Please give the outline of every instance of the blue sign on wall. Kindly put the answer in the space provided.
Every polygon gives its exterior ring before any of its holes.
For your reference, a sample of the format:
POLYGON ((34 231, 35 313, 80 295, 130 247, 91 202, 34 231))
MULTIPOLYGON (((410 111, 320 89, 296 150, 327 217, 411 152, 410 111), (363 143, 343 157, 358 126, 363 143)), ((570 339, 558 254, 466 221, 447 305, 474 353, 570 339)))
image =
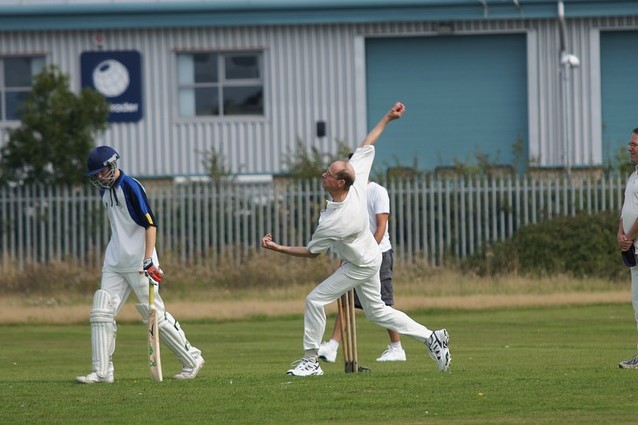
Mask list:
POLYGON ((137 51, 91 51, 81 53, 81 87, 91 87, 104 96, 110 105, 109 122, 135 122, 140 121, 143 115, 141 60, 141 54, 137 51))

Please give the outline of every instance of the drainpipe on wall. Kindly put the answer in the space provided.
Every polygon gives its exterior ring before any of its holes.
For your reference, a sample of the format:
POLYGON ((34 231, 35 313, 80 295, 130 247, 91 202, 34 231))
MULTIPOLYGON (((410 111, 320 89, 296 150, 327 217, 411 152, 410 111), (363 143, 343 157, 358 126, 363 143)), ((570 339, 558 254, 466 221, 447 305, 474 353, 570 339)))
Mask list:
POLYGON ((560 124, 562 139, 562 156, 567 175, 571 177, 572 159, 574 155, 575 146, 572 141, 573 137, 572 109, 573 101, 571 82, 571 75, 572 69, 580 65, 580 61, 575 55, 568 53, 566 44, 566 28, 564 12, 564 5, 562 0, 558 0, 558 17, 560 45, 560 101, 561 117, 560 124))

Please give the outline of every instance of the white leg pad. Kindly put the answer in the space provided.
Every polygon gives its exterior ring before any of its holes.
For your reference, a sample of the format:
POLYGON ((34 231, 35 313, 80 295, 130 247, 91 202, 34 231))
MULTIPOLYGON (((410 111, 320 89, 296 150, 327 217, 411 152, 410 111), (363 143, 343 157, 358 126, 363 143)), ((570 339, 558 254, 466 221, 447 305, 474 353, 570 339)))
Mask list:
MULTIPOLYGON (((175 355, 184 367, 190 368, 195 367, 196 363, 195 359, 201 355, 201 350, 191 346, 179 324, 170 313, 165 312, 158 316, 158 325, 160 332, 160 341, 164 343, 175 355)), ((143 323, 148 324, 149 309, 147 304, 136 304, 136 308, 142 317, 143 323)))
POLYGON ((174 354, 182 364, 185 367, 192 368, 196 366, 196 361, 195 359, 201 355, 201 350, 191 346, 179 324, 169 313, 165 312, 159 319, 160 340, 163 341, 174 354))
POLYGON ((105 377, 113 367, 111 359, 115 349, 115 341, 117 329, 115 319, 115 310, 111 302, 110 294, 106 291, 102 290, 97 290, 94 296, 92 309, 90 313, 92 353, 92 360, 93 370, 99 377, 105 377))

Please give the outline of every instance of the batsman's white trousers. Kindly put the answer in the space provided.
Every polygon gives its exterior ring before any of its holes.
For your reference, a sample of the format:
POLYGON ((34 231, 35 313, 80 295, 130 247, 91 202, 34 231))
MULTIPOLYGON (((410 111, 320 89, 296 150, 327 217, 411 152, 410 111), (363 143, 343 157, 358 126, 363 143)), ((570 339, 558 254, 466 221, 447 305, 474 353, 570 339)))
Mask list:
POLYGON ((315 350, 319 348, 325 329, 326 323, 325 306, 335 301, 344 293, 355 288, 367 319, 383 327, 414 338, 419 341, 424 342, 433 333, 428 328, 418 323, 402 312, 386 305, 381 299, 380 290, 379 268, 381 263, 382 255, 378 254, 378 263, 370 267, 360 267, 344 262, 333 274, 318 285, 306 298, 305 304, 303 350, 315 350))
MULTIPOLYGON (((133 291, 139 302, 143 304, 148 304, 149 299, 148 294, 148 280, 145 275, 139 272, 119 273, 103 270, 101 285, 101 289, 105 290, 110 294, 112 303, 115 309, 115 314, 118 315, 125 302, 128 298, 131 292, 133 291)), ((165 310, 164 302, 159 294, 156 285, 155 290, 155 307, 158 312, 158 317, 164 314, 165 310)))
MULTIPOLYGON (((165 309, 165 305, 158 291, 158 286, 155 286, 154 304, 159 318, 160 336, 182 363, 184 367, 194 367, 196 358, 200 356, 201 352, 197 347, 191 346, 177 321, 165 309)), ((147 305, 149 301, 148 292, 148 279, 145 275, 138 272, 124 273, 117 273, 103 270, 101 288, 109 293, 111 297, 111 302, 115 310, 115 316, 119 313, 132 290, 134 292, 140 304, 147 305)))

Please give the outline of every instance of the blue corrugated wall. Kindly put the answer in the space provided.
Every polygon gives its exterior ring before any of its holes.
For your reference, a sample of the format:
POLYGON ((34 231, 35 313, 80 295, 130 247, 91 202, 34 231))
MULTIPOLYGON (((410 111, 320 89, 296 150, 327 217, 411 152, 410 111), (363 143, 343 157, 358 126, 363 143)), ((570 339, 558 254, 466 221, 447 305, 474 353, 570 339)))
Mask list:
POLYGON ((366 40, 368 122, 371 127, 394 101, 401 99, 409 110, 400 124, 390 126, 384 134, 385 144, 379 143, 376 161, 390 165, 412 165, 415 157, 421 170, 450 165, 456 160, 466 163, 475 161, 479 144, 481 154, 487 154, 492 164, 513 164, 513 145, 520 136, 527 147, 527 84, 526 39, 524 34, 391 38, 374 38, 366 40))
POLYGON ((603 157, 605 163, 613 162, 620 149, 625 149, 633 129, 638 127, 638 31, 614 31, 610 32, 601 32, 600 38, 601 48, 601 85, 603 141, 603 157))

